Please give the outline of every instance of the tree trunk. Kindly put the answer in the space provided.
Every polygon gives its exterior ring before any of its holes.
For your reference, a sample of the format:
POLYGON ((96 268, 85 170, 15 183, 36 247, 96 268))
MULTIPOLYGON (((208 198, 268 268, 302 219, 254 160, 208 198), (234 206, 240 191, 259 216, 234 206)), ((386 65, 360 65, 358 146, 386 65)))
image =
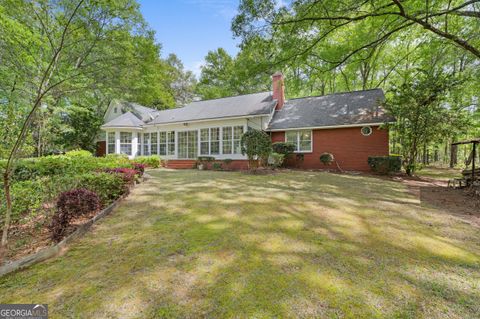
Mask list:
POLYGON ((8 171, 5 171, 4 176, 4 185, 6 204, 6 210, 4 226, 0 247, 0 265, 2 264, 7 251, 8 237, 8 231, 10 224, 12 210, 12 206, 10 190, 10 175, 8 171))
POLYGON ((450 159, 450 168, 454 168, 454 167, 457 163, 457 145, 451 145, 451 147, 450 152, 451 150, 450 159))

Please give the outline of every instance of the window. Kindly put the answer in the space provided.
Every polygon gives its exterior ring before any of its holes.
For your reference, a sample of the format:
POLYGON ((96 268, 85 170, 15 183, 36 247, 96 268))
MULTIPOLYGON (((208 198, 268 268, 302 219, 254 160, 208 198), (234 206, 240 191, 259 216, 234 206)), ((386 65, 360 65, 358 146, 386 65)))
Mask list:
POLYGON ((286 142, 294 144, 296 148, 295 152, 312 152, 312 131, 310 130, 302 130, 300 131, 287 131, 285 135, 285 138, 286 142))
POLYGON ((218 128, 210 128, 210 153, 211 155, 215 155, 220 154, 220 128, 216 127, 218 128))
POLYGON ((147 156, 150 155, 150 133, 144 133, 143 136, 143 155, 147 156))
POLYGON ((210 136, 209 130, 210 131, 207 127, 206 129, 201 129, 200 132, 200 153, 203 155, 209 155, 210 153, 210 146, 209 142, 210 136))
POLYGON ((115 152, 115 147, 116 143, 115 136, 115 132, 108 132, 107 139, 108 143, 108 147, 107 152, 109 154, 114 154, 115 152))
POLYGON ((233 153, 236 154, 241 154, 241 138, 244 132, 243 133, 244 127, 242 126, 235 126, 233 129, 233 153))
POLYGON ((157 155, 158 153, 158 133, 156 132, 152 132, 154 133, 150 133, 150 154, 153 155, 157 155))
POLYGON ((200 130, 200 150, 202 155, 216 155, 220 153, 220 128, 206 128, 200 130))
POLYGON ((232 127, 223 127, 223 133, 222 137, 223 143, 223 154, 232 154, 232 127))
POLYGON ((159 132, 159 155, 163 155, 163 156, 167 155, 167 132, 159 132))
POLYGON ((114 108, 114 113, 117 113, 118 109, 117 111, 117 107, 114 108))
POLYGON ((362 135, 367 136, 371 135, 372 133, 372 128, 369 126, 365 126, 363 127, 362 127, 361 131, 362 135))
POLYGON ((132 155, 132 133, 130 132, 120 132, 120 154, 132 155))
POLYGON ((167 155, 175 155, 175 131, 171 131, 167 133, 167 138, 168 144, 167 155))
POLYGON ((178 132, 178 158, 193 159, 198 156, 197 146, 198 148, 198 131, 193 130, 191 131, 184 131, 178 132))

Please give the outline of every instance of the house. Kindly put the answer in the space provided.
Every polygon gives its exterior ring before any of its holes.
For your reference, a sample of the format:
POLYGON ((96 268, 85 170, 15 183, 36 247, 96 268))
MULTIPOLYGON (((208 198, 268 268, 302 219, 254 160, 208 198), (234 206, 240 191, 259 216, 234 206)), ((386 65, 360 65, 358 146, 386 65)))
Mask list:
POLYGON ((113 101, 105 114, 105 124, 101 127, 105 134, 105 153, 127 154, 131 158, 141 155, 159 155, 167 161, 167 166, 173 168, 192 168, 198 156, 211 156, 220 161, 227 159, 231 159, 230 168, 247 169, 248 163, 246 156, 241 154, 240 140, 243 133, 250 129, 262 130, 270 134, 273 142, 290 142, 296 145, 294 160, 297 167, 311 169, 324 167, 319 158, 322 153, 327 152, 332 153, 341 168, 347 170, 368 170, 367 157, 372 156, 384 156, 389 154, 389 131, 380 125, 393 120, 380 108, 385 95, 381 89, 358 91, 285 100, 284 93, 283 75, 278 72, 272 76, 273 92, 263 92, 238 96, 193 102, 183 107, 159 111, 133 103, 113 101))

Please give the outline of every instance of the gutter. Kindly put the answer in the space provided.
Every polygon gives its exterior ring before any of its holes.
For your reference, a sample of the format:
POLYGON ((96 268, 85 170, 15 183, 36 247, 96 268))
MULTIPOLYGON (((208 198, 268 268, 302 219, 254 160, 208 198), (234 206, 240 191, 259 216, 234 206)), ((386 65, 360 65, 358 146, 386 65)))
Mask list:
POLYGON ((267 127, 266 131, 271 132, 283 131, 302 130, 324 129, 348 128, 350 128, 368 126, 379 126, 385 124, 391 124, 396 122, 375 122, 373 123, 367 123, 344 125, 321 126, 299 127, 288 128, 274 129, 268 129, 267 127))

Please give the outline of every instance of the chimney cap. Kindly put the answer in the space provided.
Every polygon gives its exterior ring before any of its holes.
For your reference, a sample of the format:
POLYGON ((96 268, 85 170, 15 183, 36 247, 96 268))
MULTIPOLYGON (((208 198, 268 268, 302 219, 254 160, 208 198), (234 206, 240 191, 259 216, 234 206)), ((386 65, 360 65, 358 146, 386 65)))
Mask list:
POLYGON ((272 76, 273 77, 283 76, 283 73, 279 71, 275 72, 272 76))

